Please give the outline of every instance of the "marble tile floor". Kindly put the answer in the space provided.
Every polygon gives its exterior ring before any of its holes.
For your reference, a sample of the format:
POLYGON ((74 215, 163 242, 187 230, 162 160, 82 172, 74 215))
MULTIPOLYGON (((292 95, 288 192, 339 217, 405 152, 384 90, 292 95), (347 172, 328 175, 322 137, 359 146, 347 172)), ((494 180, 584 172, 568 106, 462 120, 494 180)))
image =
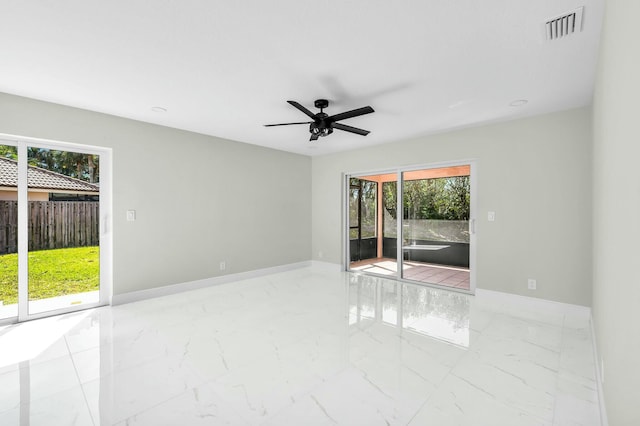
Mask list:
POLYGON ((488 302, 478 297, 316 266, 123 305, 94 309, 0 328, 0 425, 81 425, 172 425, 472 425, 477 426, 600 425, 588 318, 512 307, 488 302))

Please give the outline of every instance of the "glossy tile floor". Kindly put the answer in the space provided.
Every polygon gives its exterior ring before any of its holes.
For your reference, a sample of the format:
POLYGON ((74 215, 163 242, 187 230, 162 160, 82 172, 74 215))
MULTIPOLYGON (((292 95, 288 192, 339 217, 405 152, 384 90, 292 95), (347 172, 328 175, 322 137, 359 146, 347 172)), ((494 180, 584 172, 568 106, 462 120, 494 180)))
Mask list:
POLYGON ((468 295, 342 272, 316 266, 125 305, 97 309, 0 328, 0 425, 181 425, 494 425, 599 425, 598 406, 588 319, 510 307, 468 295))

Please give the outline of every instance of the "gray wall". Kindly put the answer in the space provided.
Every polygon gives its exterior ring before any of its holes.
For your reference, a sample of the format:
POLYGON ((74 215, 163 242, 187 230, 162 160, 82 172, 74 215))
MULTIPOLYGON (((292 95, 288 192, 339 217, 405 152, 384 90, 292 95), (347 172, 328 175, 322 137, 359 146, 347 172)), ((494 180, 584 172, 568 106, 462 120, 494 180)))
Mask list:
POLYGON ((638 276, 640 229, 640 178, 638 172, 638 160, 640 156, 640 108, 637 103, 640 98, 640 50, 637 45, 640 35, 637 19, 640 14, 640 2, 636 0, 607 0, 601 45, 600 61, 593 112, 594 136, 594 212, 593 216, 594 228, 593 254, 594 258, 593 314, 598 346, 604 365, 604 390, 608 416, 612 426, 640 425, 640 280, 638 276))
POLYGON ((468 159, 475 159, 478 167, 477 286, 481 288, 588 306, 591 302, 591 132, 590 109, 585 108, 464 130, 354 151, 312 158, 312 167, 313 257, 335 263, 343 262, 341 231, 342 172, 363 172, 399 166, 468 159), (538 287, 535 292, 527 289, 527 278, 536 278, 538 287), (487 211, 496 211, 496 222, 487 222, 487 211))
POLYGON ((114 295, 222 275, 218 263, 224 259, 227 263, 226 273, 234 273, 310 260, 311 160, 307 157, 96 113, 4 94, 0 94, 0 133, 10 134, 113 148, 113 192, 114 222, 113 275, 114 295), (137 222, 126 222, 125 211, 129 209, 137 210, 137 222))

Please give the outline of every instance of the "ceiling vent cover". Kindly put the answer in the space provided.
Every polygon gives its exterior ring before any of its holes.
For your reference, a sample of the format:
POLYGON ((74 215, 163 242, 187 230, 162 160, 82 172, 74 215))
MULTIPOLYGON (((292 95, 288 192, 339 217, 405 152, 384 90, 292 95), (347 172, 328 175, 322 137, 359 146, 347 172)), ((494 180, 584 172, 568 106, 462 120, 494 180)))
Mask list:
POLYGON ((545 22, 545 32, 546 40, 555 40, 572 34, 576 32, 580 32, 582 29, 582 20, 584 7, 579 8, 557 17, 550 19, 545 22))

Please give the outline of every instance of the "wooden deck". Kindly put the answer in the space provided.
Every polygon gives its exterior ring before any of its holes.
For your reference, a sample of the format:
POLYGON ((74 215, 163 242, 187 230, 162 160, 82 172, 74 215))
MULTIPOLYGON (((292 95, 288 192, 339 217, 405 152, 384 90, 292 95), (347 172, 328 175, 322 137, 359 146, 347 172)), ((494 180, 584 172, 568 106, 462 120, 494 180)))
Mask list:
MULTIPOLYGON (((469 269, 465 268, 442 265, 438 265, 412 261, 403 261, 403 278, 414 281, 432 284, 465 290, 470 290, 470 276, 469 269)), ((350 263, 350 270, 368 272, 383 275, 396 275, 397 271, 397 263, 395 259, 383 258, 369 259, 357 262, 350 263)))

